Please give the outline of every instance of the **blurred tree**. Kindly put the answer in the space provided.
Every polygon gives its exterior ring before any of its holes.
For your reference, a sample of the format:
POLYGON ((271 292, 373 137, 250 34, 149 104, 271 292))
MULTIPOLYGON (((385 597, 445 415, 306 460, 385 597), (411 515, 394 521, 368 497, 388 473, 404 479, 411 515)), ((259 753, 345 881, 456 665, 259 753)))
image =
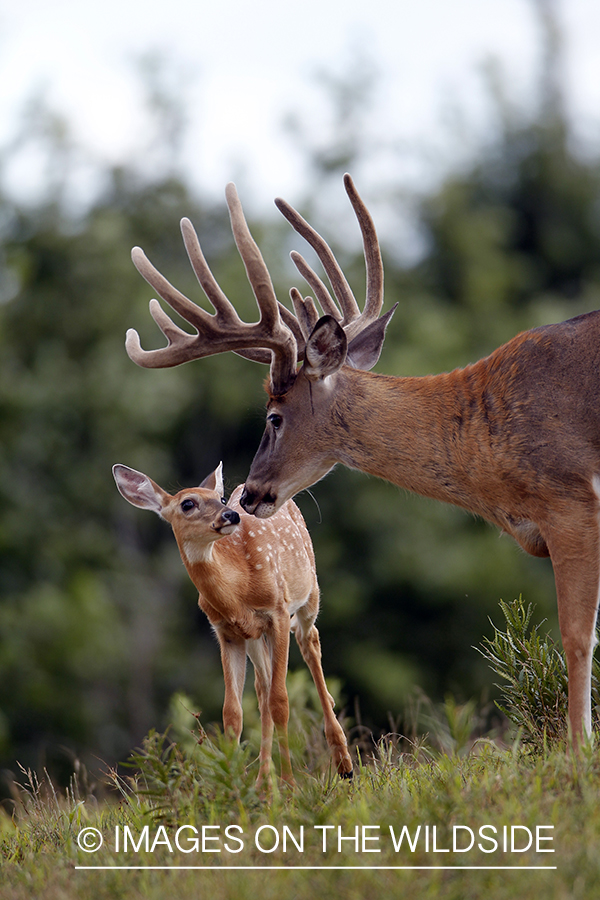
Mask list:
POLYGON ((223 457, 230 480, 243 475, 249 453, 241 448, 258 440, 262 372, 238 358, 208 360, 206 366, 157 374, 139 370, 128 360, 123 347, 125 328, 138 320, 148 342, 158 339, 146 314, 149 290, 130 263, 129 248, 138 243, 184 290, 197 291, 179 237, 179 218, 185 213, 200 223, 201 237, 225 289, 241 296, 240 307, 251 306, 240 261, 226 262, 233 254, 226 210, 214 210, 194 197, 176 172, 167 172, 150 181, 128 166, 99 172, 103 189, 84 212, 70 203, 68 133, 53 126, 22 135, 48 160, 47 192, 32 203, 19 202, 4 189, 0 198, 1 246, 4 296, 0 311, 0 701, 0 746, 3 764, 16 757, 24 764, 57 764, 63 746, 113 761, 123 756, 161 716, 174 689, 184 686, 195 693, 211 718, 217 716, 221 694, 218 651, 200 615, 167 531, 158 521, 138 526, 114 488, 110 466, 121 459, 175 485, 205 476, 223 457), (188 626, 196 620, 199 634, 188 626))

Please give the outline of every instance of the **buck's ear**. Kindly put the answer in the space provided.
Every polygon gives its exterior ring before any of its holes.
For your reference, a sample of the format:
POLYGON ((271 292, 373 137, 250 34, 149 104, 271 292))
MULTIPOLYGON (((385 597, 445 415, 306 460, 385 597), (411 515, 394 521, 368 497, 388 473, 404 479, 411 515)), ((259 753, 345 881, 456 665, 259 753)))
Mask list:
POLYGON ((347 355, 347 364, 354 368, 368 371, 376 364, 380 356, 388 324, 398 305, 397 302, 390 311, 373 322, 368 326, 355 338, 349 343, 347 355))
POLYGON ((147 476, 142 473, 121 464, 115 464, 112 470, 118 488, 123 497, 134 506, 153 511, 161 515, 166 502, 170 499, 170 495, 161 488, 147 476))
POLYGON ((222 498, 224 495, 224 489, 222 471, 222 462, 220 462, 217 468, 210 475, 206 477, 200 485, 201 488, 218 492, 222 498))
POLYGON ((342 328, 332 316, 327 315, 319 319, 306 343, 304 369, 306 376, 312 381, 318 381, 338 371, 345 362, 348 348, 346 335, 342 328))

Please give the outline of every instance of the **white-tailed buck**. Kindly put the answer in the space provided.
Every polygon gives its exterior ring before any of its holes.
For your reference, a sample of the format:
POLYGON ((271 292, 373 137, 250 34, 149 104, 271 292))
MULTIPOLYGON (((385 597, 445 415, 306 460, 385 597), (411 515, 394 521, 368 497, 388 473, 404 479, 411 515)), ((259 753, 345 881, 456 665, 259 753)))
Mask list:
POLYGON ((600 311, 522 333, 481 361, 452 372, 422 377, 388 377, 367 372, 377 361, 391 311, 379 318, 383 300, 383 270, 374 225, 349 176, 344 183, 362 231, 367 273, 366 301, 362 313, 328 245, 285 201, 275 201, 281 212, 316 251, 330 282, 334 296, 297 252, 291 255, 325 313, 320 319, 314 301, 291 288, 295 316, 277 302, 265 264, 249 233, 233 184, 226 188, 233 232, 260 309, 260 322, 244 325, 210 273, 189 220, 182 220, 183 237, 192 266, 216 313, 212 316, 181 295, 153 268, 139 248, 132 251, 135 265, 160 296, 197 329, 197 334, 186 333, 173 324, 154 299, 150 311, 169 341, 167 348, 143 352, 136 332, 129 330, 126 347, 131 359, 142 366, 161 368, 230 349, 271 366, 266 430, 251 468, 240 503, 259 518, 270 516, 294 494, 319 480, 338 463, 375 475, 420 494, 453 503, 489 520, 511 535, 529 554, 551 557, 555 575, 560 628, 568 666, 570 724, 575 742, 591 730, 591 672, 600 578, 600 311))
POLYGON ((136 507, 152 510, 171 524, 184 565, 199 594, 199 605, 211 623, 219 643, 225 682, 223 728, 239 741, 242 730, 242 696, 248 655, 253 663, 261 723, 259 783, 268 781, 274 726, 279 740, 282 776, 287 782, 293 782, 288 743, 289 704, 286 687, 290 634, 292 630, 315 683, 324 714, 326 738, 340 776, 349 777, 353 772, 344 732, 333 712, 334 701, 327 689, 321 665, 321 646, 315 622, 319 607, 319 592, 312 544, 301 513, 293 501, 287 501, 267 523, 258 521, 238 505, 243 486, 238 486, 225 506, 221 465, 198 486, 170 495, 144 474, 118 463, 112 470, 120 493, 136 507))

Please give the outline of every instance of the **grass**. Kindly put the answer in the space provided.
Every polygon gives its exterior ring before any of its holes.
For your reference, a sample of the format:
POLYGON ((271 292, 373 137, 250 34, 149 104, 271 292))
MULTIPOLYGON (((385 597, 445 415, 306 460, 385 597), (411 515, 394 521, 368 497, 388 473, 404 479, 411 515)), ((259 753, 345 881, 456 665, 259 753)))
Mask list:
MULTIPOLYGON (((449 697, 441 710, 428 709, 430 734, 410 741, 395 735, 356 744, 357 767, 353 781, 342 781, 330 773, 317 715, 307 708, 307 682, 299 675, 290 677, 293 715, 295 791, 284 790, 275 779, 272 795, 266 800, 254 788, 256 769, 252 714, 248 713, 250 741, 239 748, 216 732, 208 736, 180 699, 173 708, 173 731, 166 735, 151 733, 132 756, 128 773, 107 772, 112 792, 102 800, 83 771, 75 772, 66 792, 57 793, 44 773, 22 772, 11 811, 0 816, 0 898, 9 900, 44 896, 44 900, 189 897, 233 898, 338 897, 354 900, 385 894, 394 897, 409 891, 420 898, 537 898, 595 898, 600 880, 600 758, 591 744, 577 759, 565 752, 563 736, 542 728, 543 742, 525 739, 526 709, 536 691, 510 695, 520 708, 507 706, 520 727, 508 743, 475 736, 476 711, 473 704, 459 705, 449 697), (96 828, 104 845, 94 854, 80 849, 77 839, 84 828, 96 828), (183 866, 178 869, 121 869, 114 866, 183 866), (112 867, 105 870, 76 868, 91 865, 112 867)), ((523 663, 528 641, 540 636, 528 618, 512 632, 515 664, 501 675, 507 687, 523 663)))

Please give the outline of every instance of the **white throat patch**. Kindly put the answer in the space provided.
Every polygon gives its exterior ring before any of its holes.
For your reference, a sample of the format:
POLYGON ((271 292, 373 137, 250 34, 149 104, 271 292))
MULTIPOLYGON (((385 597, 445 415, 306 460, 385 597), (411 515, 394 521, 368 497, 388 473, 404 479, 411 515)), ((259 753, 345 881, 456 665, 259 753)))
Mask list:
POLYGON ((182 551, 187 561, 191 564, 210 561, 212 557, 213 545, 212 541, 202 545, 190 540, 183 542, 182 551))

